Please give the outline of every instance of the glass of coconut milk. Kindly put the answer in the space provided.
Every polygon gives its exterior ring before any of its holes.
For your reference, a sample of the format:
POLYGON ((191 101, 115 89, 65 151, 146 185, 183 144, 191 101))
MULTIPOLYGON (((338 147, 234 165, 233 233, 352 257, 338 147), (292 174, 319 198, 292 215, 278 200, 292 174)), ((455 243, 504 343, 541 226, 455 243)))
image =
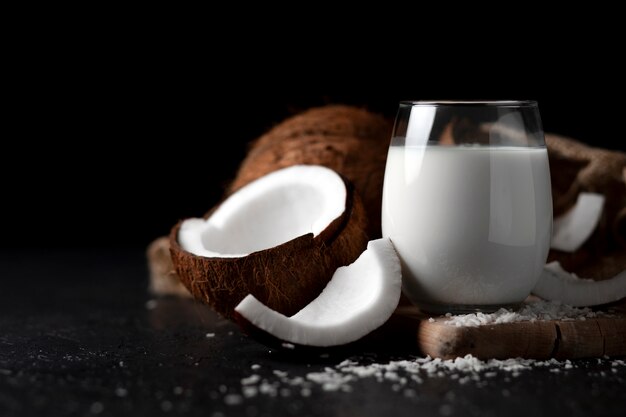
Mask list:
POLYGON ((400 103, 387 160, 384 183, 382 214, 382 234, 392 240, 402 260, 404 293, 423 310, 436 313, 454 312, 493 311, 503 307, 515 307, 528 296, 538 280, 549 251, 552 222, 552 203, 548 157, 537 103, 533 101, 409 101, 400 103))

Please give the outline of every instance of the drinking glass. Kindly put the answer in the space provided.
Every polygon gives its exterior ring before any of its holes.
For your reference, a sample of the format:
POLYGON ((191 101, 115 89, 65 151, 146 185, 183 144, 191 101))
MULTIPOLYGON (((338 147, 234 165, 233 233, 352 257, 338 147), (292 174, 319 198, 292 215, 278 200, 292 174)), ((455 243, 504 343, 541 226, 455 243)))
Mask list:
POLYGON ((410 300, 426 311, 437 313, 453 312, 494 311, 502 307, 516 307, 529 295, 540 275, 549 251, 552 222, 552 203, 548 157, 537 103, 533 101, 408 101, 400 103, 389 149, 384 182, 382 214, 382 234, 392 240, 402 262, 403 290, 410 300))

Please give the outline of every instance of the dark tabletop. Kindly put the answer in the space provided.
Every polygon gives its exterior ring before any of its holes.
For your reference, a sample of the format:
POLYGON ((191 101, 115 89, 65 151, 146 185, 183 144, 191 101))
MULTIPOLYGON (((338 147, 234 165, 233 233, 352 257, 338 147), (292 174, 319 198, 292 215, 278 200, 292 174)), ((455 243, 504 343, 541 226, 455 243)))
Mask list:
POLYGON ((59 416, 106 415, 119 416, 194 415, 206 417, 232 416, 414 416, 418 415, 517 416, 565 415, 569 416, 610 415, 623 416, 626 411, 626 366, 614 366, 607 360, 576 361, 573 368, 558 372, 545 368, 522 371, 517 377, 503 371, 492 377, 461 383, 449 373, 439 376, 423 376, 423 383, 410 382, 400 388, 393 381, 370 378, 358 379, 350 383, 351 391, 326 391, 318 383, 305 390, 282 383, 286 371, 288 378, 296 378, 334 366, 348 357, 357 355, 360 361, 387 363, 391 359, 412 358, 400 353, 346 352, 332 354, 328 357, 300 357, 272 350, 243 335, 236 326, 220 318, 203 306, 192 301, 173 298, 154 299, 147 292, 147 272, 142 251, 3 251, 0 260, 0 416, 59 416), (256 374, 274 389, 245 398, 241 380, 256 374))

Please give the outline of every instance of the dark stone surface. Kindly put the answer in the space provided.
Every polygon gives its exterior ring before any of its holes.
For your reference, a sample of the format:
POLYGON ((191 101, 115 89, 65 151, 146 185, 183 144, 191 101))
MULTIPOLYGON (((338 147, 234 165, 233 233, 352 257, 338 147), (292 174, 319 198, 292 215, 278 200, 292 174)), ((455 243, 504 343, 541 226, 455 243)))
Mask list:
MULTIPOLYGON (((242 393, 241 379, 257 373, 271 382, 279 381, 273 370, 287 371, 290 377, 302 376, 339 363, 345 356, 299 358, 272 351, 241 334, 234 325, 219 318, 202 305, 187 300, 163 299, 148 303, 145 261, 141 252, 4 252, 0 258, 0 416, 65 416, 104 415, 121 416, 192 415, 211 417, 236 415, 249 416, 380 416, 451 415, 484 416, 623 415, 626 408, 626 366, 612 367, 609 361, 588 360, 575 362, 574 369, 553 372, 545 368, 523 371, 516 377, 501 371, 496 376, 462 384, 448 374, 437 377, 424 377, 424 383, 407 383, 414 395, 408 397, 390 381, 377 382, 372 378, 351 382, 352 392, 325 391, 318 385, 312 386, 310 397, 303 396, 299 389, 288 387, 276 396, 258 395, 233 405, 226 404, 242 393), (253 364, 261 365, 257 371, 250 370, 253 364)), ((392 353, 366 355, 368 361, 386 362, 392 353)))

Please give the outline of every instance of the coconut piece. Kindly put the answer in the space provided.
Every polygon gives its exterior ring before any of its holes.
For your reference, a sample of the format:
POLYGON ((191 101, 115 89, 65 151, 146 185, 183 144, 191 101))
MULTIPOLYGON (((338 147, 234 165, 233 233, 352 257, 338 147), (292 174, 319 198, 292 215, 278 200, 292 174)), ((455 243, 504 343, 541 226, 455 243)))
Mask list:
POLYGON ((326 287, 318 297, 292 317, 288 317, 269 308, 252 295, 248 295, 234 309, 244 320, 284 342, 300 345, 320 347, 343 345, 357 340, 384 324, 394 311, 399 302, 401 291, 401 268, 399 259, 390 240, 386 238, 369 242, 367 248, 353 264, 337 269, 326 287))
POLYGON ((367 239, 365 232, 366 218, 362 204, 349 182, 330 169, 319 166, 293 166, 267 175, 247 185, 228 198, 205 219, 189 219, 175 226, 170 236, 171 251, 174 264, 183 284, 198 299, 208 304, 224 316, 232 318, 235 306, 248 294, 252 294, 271 308, 288 315, 294 314, 320 293, 337 268, 353 262, 366 247, 367 239))
POLYGON ((553 301, 559 301, 566 304, 578 307, 599 305, 614 302, 626 297, 626 271, 623 271, 611 279, 596 281, 589 279, 581 279, 575 274, 570 274, 562 268, 559 262, 551 262, 545 266, 541 276, 532 293, 546 300, 553 301))
POLYGON ((179 230, 178 241, 184 249, 196 255, 208 257, 242 257, 261 250, 268 249, 311 232, 315 237, 323 232, 330 224, 344 212, 347 193, 345 181, 332 170, 323 167, 311 166, 294 166, 268 175, 253 185, 243 188, 226 200, 206 219, 189 219, 183 222, 179 230))
POLYGON ((600 194, 583 192, 579 194, 576 204, 567 212, 561 216, 554 219, 553 226, 553 232, 551 244, 551 248, 568 252, 574 252, 582 246, 592 234, 596 228, 601 218, 605 200, 604 196, 600 194))
POLYGON ((170 253, 170 245, 168 237, 161 237, 154 240, 147 249, 146 254, 148 260, 149 276, 149 292, 157 296, 165 296, 170 295, 184 297, 191 297, 191 295, 181 282, 175 270, 170 253))

